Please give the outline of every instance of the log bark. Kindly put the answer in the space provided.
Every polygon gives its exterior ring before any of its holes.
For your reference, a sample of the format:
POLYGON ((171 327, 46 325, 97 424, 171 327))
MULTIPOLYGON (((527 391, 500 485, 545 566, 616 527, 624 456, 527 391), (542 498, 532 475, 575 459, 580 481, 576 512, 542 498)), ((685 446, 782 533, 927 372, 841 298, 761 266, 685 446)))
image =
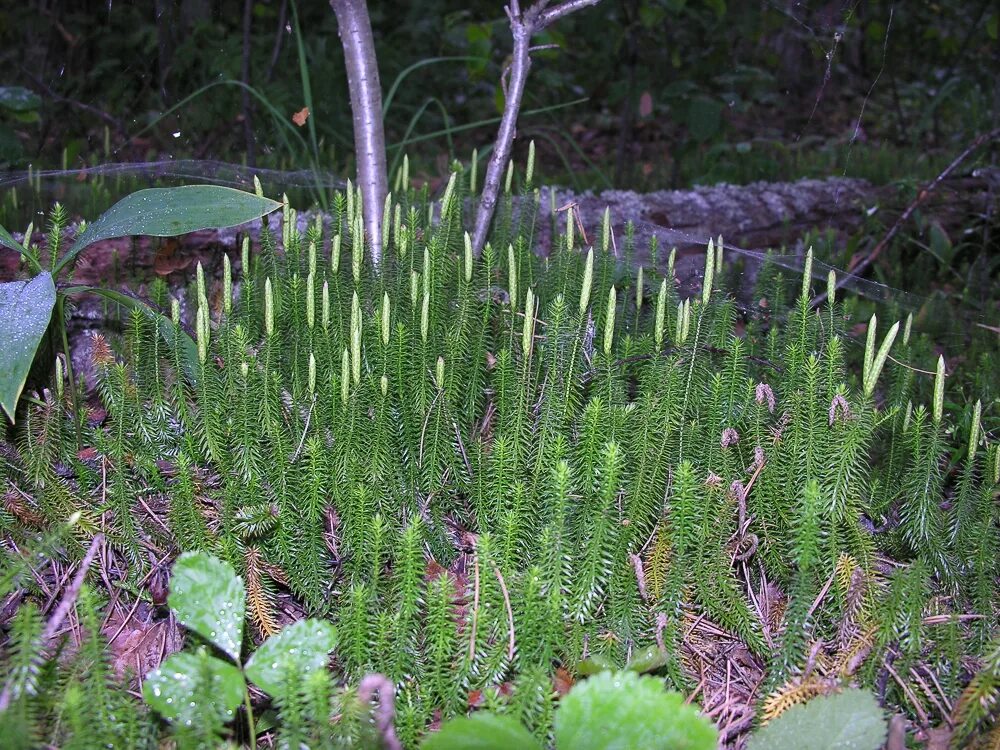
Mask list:
MULTIPOLYGON (((636 222, 633 261, 651 267, 646 248, 654 235, 662 248, 678 247, 679 260, 676 270, 681 284, 696 284, 702 269, 704 249, 709 238, 723 235, 726 246, 758 251, 796 245, 807 231, 832 232, 843 241, 862 230, 874 217, 883 227, 892 225, 911 203, 914 196, 894 186, 874 186, 862 180, 837 178, 786 183, 757 183, 744 186, 722 185, 679 191, 662 191, 645 194, 623 191, 576 195, 556 188, 556 206, 574 205, 591 243, 599 242, 600 223, 605 207, 610 207, 620 257, 627 221, 636 222)), ((237 229, 199 231, 176 240, 145 237, 112 239, 89 247, 80 255, 74 274, 74 283, 125 288, 143 294, 145 285, 156 278, 165 278, 173 294, 181 296, 198 262, 202 263, 209 278, 221 278, 222 254, 228 252, 238 272, 239 246, 237 229)), ((923 216, 932 218, 948 233, 955 237, 979 217, 997 214, 1000 191, 1000 169, 990 168, 946 179, 922 206, 923 216)), ((70 325, 74 364, 87 380, 89 332, 105 329, 103 303, 89 295, 73 310, 70 325)), ((15 252, 0 247, 0 281, 12 280, 19 269, 19 258, 15 252)), ((548 251, 550 222, 541 217, 536 247, 541 254, 548 251)), ((257 238, 260 222, 239 229, 257 238)), ((217 308, 220 284, 213 284, 212 305, 217 308)), ((305 232, 310 215, 299 216, 300 231, 305 232)), ((542 188, 543 206, 549 206, 549 188, 542 188)), ((34 242, 45 242, 41 232, 36 233, 34 242)), ((565 218, 560 214, 558 225, 561 232, 565 218)))
MULTIPOLYGON (((645 251, 654 235, 662 248, 678 247, 679 253, 693 249, 703 250, 709 238, 724 236, 725 244, 759 252, 793 245, 809 231, 831 231, 844 240, 875 220, 884 227, 892 225, 908 206, 913 196, 893 185, 876 186, 859 179, 833 178, 780 183, 755 183, 743 186, 723 185, 638 194, 626 190, 579 195, 557 189, 555 203, 559 208, 574 203, 588 233, 598 228, 605 207, 610 207, 614 232, 620 251, 627 221, 635 222, 635 262, 650 263, 645 251)), ((933 217, 949 235, 964 230, 974 218, 997 210, 1000 199, 1000 169, 989 168, 945 180, 922 206, 924 217, 933 217)), ((540 243, 548 247, 547 227, 543 227, 540 243)), ((543 188, 542 205, 549 205, 549 197, 543 188)))
MULTIPOLYGON (((634 262, 650 263, 644 252, 654 234, 661 247, 702 251, 709 238, 723 235, 727 245, 758 251, 794 245, 808 231, 832 232, 845 239, 873 220, 888 227, 905 211, 913 197, 895 186, 873 186, 864 180, 835 178, 781 183, 755 183, 743 186, 725 185, 641 194, 629 191, 575 194, 559 188, 541 188, 543 211, 547 214, 550 190, 554 190, 557 207, 574 206, 592 243, 598 241, 602 214, 610 206, 614 234, 621 255, 626 223, 631 220, 636 224, 634 262)), ((247 231, 256 239, 260 228, 259 222, 236 229, 204 230, 184 236, 180 241, 147 237, 114 239, 95 244, 82 253, 73 277, 77 284, 123 284, 135 289, 157 277, 165 278, 171 285, 185 283, 199 261, 208 271, 221 267, 221 252, 228 252, 238 265, 238 234, 247 231)), ((947 179, 922 206, 922 213, 953 235, 965 230, 977 216, 995 215, 1000 207, 1000 168, 987 168, 947 179)), ((19 265, 17 254, 0 247, 0 281, 13 279, 19 265)), ((546 254, 549 246, 549 223, 543 215, 538 223, 537 249, 546 254)), ((312 216, 303 213, 298 220, 303 233, 312 216)), ((37 231, 35 241, 44 242, 43 232, 37 231)), ((560 213, 559 229, 565 225, 560 213)))

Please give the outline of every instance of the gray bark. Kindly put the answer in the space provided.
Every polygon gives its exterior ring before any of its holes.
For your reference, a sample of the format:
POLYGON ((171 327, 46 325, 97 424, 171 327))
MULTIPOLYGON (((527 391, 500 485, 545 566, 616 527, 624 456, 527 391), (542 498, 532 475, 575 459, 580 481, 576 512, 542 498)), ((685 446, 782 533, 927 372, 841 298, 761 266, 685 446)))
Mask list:
POLYGON ((382 237, 381 216, 388 189, 385 143, 382 115, 382 96, 370 20, 366 2, 362 0, 329 0, 336 15, 345 58, 352 109, 358 184, 362 194, 365 232, 370 248, 373 265, 378 267, 381 260, 382 237))

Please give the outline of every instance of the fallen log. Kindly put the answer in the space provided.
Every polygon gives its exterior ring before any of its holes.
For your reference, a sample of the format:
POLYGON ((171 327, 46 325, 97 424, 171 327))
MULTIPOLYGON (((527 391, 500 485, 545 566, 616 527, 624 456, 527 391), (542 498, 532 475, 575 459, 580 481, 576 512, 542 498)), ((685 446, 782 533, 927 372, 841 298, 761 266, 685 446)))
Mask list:
MULTIPOLYGON (((740 186, 724 184, 691 189, 640 194, 629 191, 576 194, 557 188, 541 188, 537 200, 541 214, 536 241, 540 252, 548 252, 552 226, 562 231, 565 212, 571 210, 591 243, 598 241, 604 210, 609 207, 618 255, 623 258, 623 240, 628 222, 634 224, 634 250, 631 261, 649 266, 648 248, 654 236, 661 248, 678 247, 677 275, 682 284, 695 286, 703 267, 702 253, 709 238, 723 235, 727 247, 749 250, 746 279, 754 278, 754 251, 787 248, 784 252, 801 252, 800 240, 808 232, 831 232, 843 243, 875 220, 890 227, 911 203, 916 188, 895 185, 875 186, 860 179, 832 178, 780 183, 756 183, 740 186)), ((87 248, 78 259, 73 274, 73 283, 127 289, 142 295, 147 285, 156 278, 163 278, 174 295, 181 296, 199 261, 210 279, 221 277, 222 255, 228 253, 239 271, 239 237, 248 232, 255 242, 262 226, 259 221, 238 229, 204 230, 176 238, 133 237, 108 240, 87 248)), ((943 180, 921 206, 924 227, 931 220, 953 237, 985 217, 996 215, 1000 193, 1000 169, 986 168, 943 180)), ((106 328, 103 302, 89 296, 74 306, 70 322, 75 362, 85 371, 90 331, 106 328)), ((0 247, 0 281, 13 279, 19 268, 18 254, 0 247)), ((298 218, 302 232, 312 217, 305 213, 298 218)), ((535 206, 536 201, 524 199, 520 208, 535 206)), ((39 231, 33 241, 45 241, 39 231)))

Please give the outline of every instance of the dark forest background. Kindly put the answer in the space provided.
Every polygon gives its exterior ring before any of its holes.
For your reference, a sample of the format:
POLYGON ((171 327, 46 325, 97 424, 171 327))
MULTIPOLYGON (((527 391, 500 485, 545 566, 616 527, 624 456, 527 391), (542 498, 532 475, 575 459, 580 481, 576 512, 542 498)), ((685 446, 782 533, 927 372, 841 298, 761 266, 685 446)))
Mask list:
MULTIPOLYGON (((1000 6, 992 0, 933 2, 927 0, 830 2, 690 0, 607 0, 552 27, 539 42, 557 46, 535 53, 519 141, 520 157, 529 138, 537 140, 543 178, 579 189, 617 187, 644 190, 724 181, 741 182, 833 175, 859 176, 879 183, 933 176, 968 140, 997 121, 1000 108, 1000 45, 996 42, 1000 6)), ((0 163, 8 168, 78 166, 104 162, 180 158, 216 159, 290 169, 303 168, 308 152, 330 170, 347 177, 353 170, 351 125, 345 74, 334 14, 322 0, 140 0, 34 0, 4 4, 0 14, 0 87, 25 87, 33 96, 7 94, 0 106, 0 163), (288 122, 308 104, 311 117, 290 136, 288 122)), ((391 160, 406 150, 417 177, 440 178, 453 158, 468 160, 472 147, 489 147, 503 100, 500 78, 511 44, 502 2, 369 2, 388 108, 386 119, 391 160)))

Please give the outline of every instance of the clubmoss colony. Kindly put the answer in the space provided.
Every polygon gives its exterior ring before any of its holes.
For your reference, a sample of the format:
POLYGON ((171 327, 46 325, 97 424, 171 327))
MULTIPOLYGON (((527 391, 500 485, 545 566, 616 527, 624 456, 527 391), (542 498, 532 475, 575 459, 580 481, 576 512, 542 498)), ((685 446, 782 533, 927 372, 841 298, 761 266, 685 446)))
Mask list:
MULTIPOLYGON (((360 201, 351 189, 336 196, 331 215, 298 234, 294 212, 286 208, 279 237, 267 226, 256 249, 244 241, 238 273, 226 258, 221 286, 207 283, 200 270, 190 294, 196 352, 186 347, 181 325, 168 330, 133 312, 118 348, 94 339, 99 394, 108 416, 98 428, 81 418, 89 451, 77 452, 73 419, 60 379, 49 396, 25 409, 18 448, 2 454, 7 483, 0 520, 11 551, 80 512, 73 534, 42 537, 56 558, 73 558, 98 528, 110 537, 109 575, 132 594, 148 585, 154 561, 184 550, 209 550, 232 564, 246 581, 251 622, 264 637, 288 622, 288 591, 299 611, 333 620, 340 636, 329 675, 303 683, 300 703, 279 706, 280 731, 324 747, 357 737, 343 689, 376 670, 397 684, 397 732, 413 747, 432 722, 465 711, 473 695, 500 711, 513 710, 541 739, 551 735, 556 667, 574 672, 583 659, 618 665, 652 645, 667 683, 690 692, 698 681, 689 641, 694 621, 710 621, 746 647, 763 680, 752 700, 764 716, 853 680, 925 724, 954 720, 963 740, 989 722, 989 702, 1000 690, 997 640, 997 448, 979 430, 979 404, 955 421, 943 412, 943 368, 934 385, 912 369, 934 361, 918 332, 872 323, 860 368, 844 331, 855 301, 834 298, 810 309, 811 268, 798 283, 765 266, 758 283, 771 315, 744 315, 715 282, 727 273, 721 247, 708 246, 702 293, 681 301, 671 273, 659 280, 621 265, 612 252, 607 218, 595 248, 581 250, 570 219, 546 259, 533 254, 537 211, 516 212, 508 185, 490 245, 474 259, 462 226, 470 174, 457 172, 438 207, 413 190, 401 190, 385 204, 382 265, 374 269, 362 247, 360 201)), ((86 637, 74 660, 41 658, 42 616, 30 595, 12 622, 4 671, 14 699, 0 721, 17 735, 68 747, 98 736, 115 745, 138 745, 151 720, 108 676, 98 631, 100 595, 89 588, 80 602, 86 637)), ((25 559, 12 554, 2 593, 33 585, 25 559)))

